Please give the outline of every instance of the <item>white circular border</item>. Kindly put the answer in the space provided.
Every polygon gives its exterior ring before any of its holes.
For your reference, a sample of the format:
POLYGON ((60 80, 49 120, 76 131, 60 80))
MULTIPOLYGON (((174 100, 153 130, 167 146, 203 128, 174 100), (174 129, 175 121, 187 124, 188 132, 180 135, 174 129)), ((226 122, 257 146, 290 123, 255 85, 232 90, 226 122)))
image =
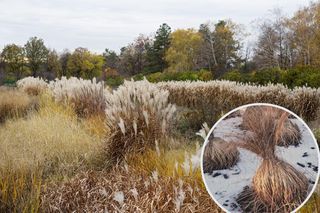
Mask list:
MULTIPOLYGON (((223 211, 228 212, 215 198, 211 193, 205 179, 203 169, 203 156, 205 148, 208 142, 209 137, 218 124, 229 115, 236 111, 240 110, 243 108, 254 106, 269 106, 278 108, 283 110, 295 116, 308 130, 310 132, 313 139, 315 143, 317 148, 318 158, 318 168, 320 167, 320 153, 318 144, 316 139, 312 131, 309 127, 304 121, 304 120, 297 115, 291 111, 281 106, 276 105, 268 103, 251 103, 253 104, 249 104, 243 105, 232 110, 227 113, 220 118, 213 126, 210 130, 206 137, 205 141, 202 147, 200 163, 201 171, 202 178, 205 185, 207 191, 213 200, 223 211)), ((311 191, 307 197, 302 204, 293 211, 291 212, 296 212, 302 207, 303 207, 310 198, 314 192, 317 186, 319 179, 320 174, 320 170, 318 169, 318 172, 316 180, 314 185, 311 191)))

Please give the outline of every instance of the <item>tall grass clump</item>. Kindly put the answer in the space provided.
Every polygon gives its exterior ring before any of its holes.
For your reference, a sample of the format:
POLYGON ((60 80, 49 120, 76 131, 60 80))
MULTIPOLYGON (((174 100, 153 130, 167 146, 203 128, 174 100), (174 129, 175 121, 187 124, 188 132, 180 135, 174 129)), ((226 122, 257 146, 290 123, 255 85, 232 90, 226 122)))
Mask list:
POLYGON ((28 112, 37 106, 36 100, 25 93, 14 89, 4 88, 0 88, 0 124, 9 118, 18 117, 20 117, 27 114, 28 112))
POLYGON ((155 141, 160 139, 168 133, 172 123, 173 115, 175 111, 175 106, 167 102, 169 94, 166 90, 160 89, 146 80, 138 81, 139 82, 127 81, 116 90, 115 89, 111 95, 106 96, 106 126, 110 129, 112 134, 107 143, 107 152, 109 153, 112 160, 120 159, 127 153, 132 152, 140 152, 149 147, 154 147, 155 141))
POLYGON ((279 105, 289 109, 307 120, 313 120, 317 118, 317 113, 320 106, 320 90, 306 87, 298 87, 290 89, 283 85, 279 84, 270 84, 263 86, 226 81, 215 80, 206 82, 200 81, 193 82, 189 81, 179 82, 180 81, 160 82, 156 84, 160 88, 168 90, 170 94, 169 101, 178 105, 199 110, 203 115, 204 119, 208 122, 212 122, 213 119, 217 120, 222 114, 242 105, 246 104, 259 102, 262 103, 270 103, 279 105))
POLYGON ((48 86, 47 82, 41 78, 37 77, 38 78, 32 77, 27 77, 17 81, 17 87, 28 94, 31 95, 37 96, 38 95, 46 90, 48 86))
MULTIPOLYGON (((306 197, 308 192, 308 179, 301 173, 289 164, 278 158, 275 154, 275 148, 281 138, 281 133, 285 127, 285 122, 288 117, 288 112, 282 112, 278 119, 274 119, 275 109, 272 107, 264 107, 263 111, 260 115, 254 113, 256 116, 254 120, 253 117, 247 125, 254 131, 245 136, 243 147, 261 156, 262 158, 262 162, 253 178, 252 185, 253 202, 262 204, 267 211, 276 212, 288 212, 298 207, 306 197)), ((251 202, 245 201, 247 203, 251 202)))
POLYGON ((239 160, 239 156, 240 154, 235 144, 233 143, 229 143, 220 138, 213 138, 211 141, 210 139, 205 147, 205 148, 203 156, 203 169, 204 173, 211 173, 215 170, 227 169, 235 165, 239 160))
POLYGON ((103 82, 97 82, 95 78, 92 80, 88 80, 80 79, 73 77, 68 79, 65 77, 60 78, 62 79, 57 79, 49 83, 49 87, 55 100, 60 103, 67 105, 71 105, 72 107, 79 116, 86 117, 99 114, 104 114, 105 106, 105 93, 104 86, 103 82))
POLYGON ((213 212, 211 211, 220 212, 204 188, 200 188, 194 183, 189 183, 173 178, 160 176, 155 170, 152 175, 136 171, 129 167, 125 168, 114 168, 110 173, 90 171, 82 173, 78 175, 70 181, 63 184, 51 186, 43 193, 41 206, 44 212, 137 212, 213 212))
MULTIPOLYGON (((264 122, 264 120, 258 121, 257 120, 258 116, 259 117, 263 118, 267 116, 271 117, 269 118, 270 122, 273 120, 278 121, 283 112, 283 110, 275 108, 271 108, 267 106, 251 106, 246 108, 242 116, 242 127, 247 130, 254 131, 252 132, 257 131, 257 126, 257 122, 264 122)), ((295 146, 299 145, 301 138, 301 133, 299 128, 298 125, 289 120, 290 115, 288 114, 287 113, 287 117, 284 118, 283 127, 282 127, 280 132, 279 133, 279 138, 278 143, 277 145, 286 147, 290 145, 294 145, 295 146)), ((259 124, 258 125, 263 125, 263 123, 259 124)))
POLYGON ((14 212, 25 211, 27 212, 38 211, 40 195, 40 188, 45 181, 53 180, 60 180, 70 176, 87 167, 91 167, 91 163, 99 152, 101 148, 102 141, 88 133, 71 110, 67 110, 54 102, 49 98, 41 98, 39 113, 30 114, 26 119, 8 120, 0 129, 0 212, 14 212))

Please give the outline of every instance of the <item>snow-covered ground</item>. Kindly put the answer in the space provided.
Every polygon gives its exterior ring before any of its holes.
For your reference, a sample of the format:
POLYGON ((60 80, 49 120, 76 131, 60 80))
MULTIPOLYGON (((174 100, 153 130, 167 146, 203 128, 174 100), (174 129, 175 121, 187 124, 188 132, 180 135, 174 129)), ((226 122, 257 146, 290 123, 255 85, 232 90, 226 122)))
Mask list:
MULTIPOLYGON (((226 210, 234 212, 241 212, 235 199, 245 186, 251 186, 252 179, 262 160, 259 156, 245 149, 239 148, 240 156, 240 160, 234 167, 224 170, 217 170, 210 174, 204 174, 205 181, 207 186, 217 202, 225 208, 226 210)), ((309 191, 311 191, 315 183, 318 172, 318 156, 316 144, 307 128, 297 119, 290 119, 297 124, 302 134, 301 144, 297 147, 293 146, 285 147, 276 146, 276 154, 277 156, 290 164, 299 171, 303 173, 309 180, 309 191)), ((234 117, 228 119, 222 120, 213 131, 214 137, 219 137, 229 142, 235 142, 235 135, 244 133, 244 131, 239 127, 242 122, 242 117, 234 117)))

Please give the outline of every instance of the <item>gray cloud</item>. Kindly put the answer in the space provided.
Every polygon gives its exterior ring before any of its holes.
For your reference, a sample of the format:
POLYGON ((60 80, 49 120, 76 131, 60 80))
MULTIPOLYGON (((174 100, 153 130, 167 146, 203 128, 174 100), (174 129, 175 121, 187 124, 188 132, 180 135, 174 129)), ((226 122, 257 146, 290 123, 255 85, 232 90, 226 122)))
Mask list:
MULTIPOLYGON (((118 50, 123 46, 129 43, 141 33, 145 34, 149 34, 155 31, 161 23, 167 22, 174 29, 196 27, 209 20, 216 20, 230 18, 237 22, 246 26, 250 25, 251 21, 268 15, 268 10, 278 7, 283 9, 286 14, 290 15, 301 6, 308 4, 309 0, 258 0, 254 1, 250 0, 196 0, 192 1, 182 0, 161 0, 157 1, 145 0, 134 1, 130 0, 119 0, 115 1, 101 0, 71 0, 67 1, 59 0, 44 1, 38 0, 0 0, 0 6, 1 10, 0 17, 0 48, 9 43, 13 43, 24 44, 29 37, 36 36, 43 38, 48 46, 56 49, 60 51, 65 48, 72 49, 80 46, 85 47, 97 52, 102 52, 107 47, 111 49, 118 50)), ((246 30, 251 30, 248 26, 246 30)))

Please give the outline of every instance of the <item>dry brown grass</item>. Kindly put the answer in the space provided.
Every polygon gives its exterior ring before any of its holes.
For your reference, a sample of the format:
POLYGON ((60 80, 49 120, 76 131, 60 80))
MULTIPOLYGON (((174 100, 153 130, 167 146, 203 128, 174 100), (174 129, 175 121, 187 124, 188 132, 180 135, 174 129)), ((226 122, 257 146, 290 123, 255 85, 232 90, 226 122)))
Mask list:
POLYGON ((240 202, 246 196, 252 200, 250 201, 245 201, 240 205, 246 210, 263 210, 274 212, 288 212, 293 210, 301 204, 307 196, 309 183, 306 177, 289 164, 277 158, 275 154, 275 147, 287 139, 285 138, 285 134, 288 134, 288 113, 275 108, 265 106, 267 107, 255 107, 250 110, 250 115, 246 116, 245 125, 252 132, 248 132, 243 139, 241 146, 259 155, 263 158, 262 163, 253 178, 252 185, 252 189, 243 192, 240 196, 240 202))
POLYGON ((293 122, 288 120, 288 121, 285 122, 285 126, 283 129, 283 130, 280 135, 280 139, 277 145, 282 146, 288 147, 288 146, 292 145, 296 146, 299 145, 302 136, 299 128, 297 124, 293 123, 293 122))
POLYGON ((257 196, 252 188, 253 187, 245 186, 243 190, 240 192, 236 198, 236 200, 240 207, 243 213, 260 212, 271 212, 269 211, 268 210, 268 206, 257 196))
POLYGON ((257 196, 265 203, 269 206, 272 211, 280 209, 287 211, 291 211, 298 207, 305 199, 308 193, 308 179, 301 173, 289 164, 285 162, 278 159, 264 159, 261 165, 258 169, 253 179, 253 189, 257 196))
POLYGON ((42 195, 42 210, 46 212, 116 212, 221 212, 211 199, 207 192, 192 181, 186 182, 172 178, 160 176, 155 172, 150 176, 134 170, 130 168, 125 169, 115 168, 110 173, 102 172, 97 172, 91 171, 79 174, 70 181, 60 185, 54 185, 46 189, 42 195))
POLYGON ((233 166, 238 162, 239 158, 239 152, 237 149, 236 145, 233 143, 229 143, 225 141, 220 138, 214 138, 208 142, 205 148, 203 158, 203 169, 205 173, 211 173, 215 170, 225 169, 229 168, 233 166))
MULTIPOLYGON (((279 120, 284 111, 280 109, 276 108, 272 108, 268 106, 251 106, 247 107, 242 117, 242 127, 247 130, 261 134, 259 131, 264 132, 266 131, 265 121, 268 120, 270 129, 274 129, 271 125, 273 121, 275 125, 279 120)), ((278 141, 277 145, 281 146, 298 145, 301 139, 301 133, 298 126, 287 118, 291 115, 287 115, 284 119, 282 126, 278 132, 278 141)))
POLYGON ((26 115, 28 112, 37 106, 36 99, 34 98, 29 97, 26 93, 18 91, 18 90, 6 88, 0 88, 0 123, 10 118, 19 117, 26 115))
POLYGON ((246 116, 245 122, 244 126, 250 130, 242 139, 244 141, 239 145, 257 154, 262 156, 263 158, 274 155, 275 147, 277 145, 280 143, 285 126, 285 122, 287 121, 288 117, 288 113, 283 110, 279 116, 279 109, 273 107, 267 106, 261 107, 253 107, 250 111, 251 116, 246 116))

